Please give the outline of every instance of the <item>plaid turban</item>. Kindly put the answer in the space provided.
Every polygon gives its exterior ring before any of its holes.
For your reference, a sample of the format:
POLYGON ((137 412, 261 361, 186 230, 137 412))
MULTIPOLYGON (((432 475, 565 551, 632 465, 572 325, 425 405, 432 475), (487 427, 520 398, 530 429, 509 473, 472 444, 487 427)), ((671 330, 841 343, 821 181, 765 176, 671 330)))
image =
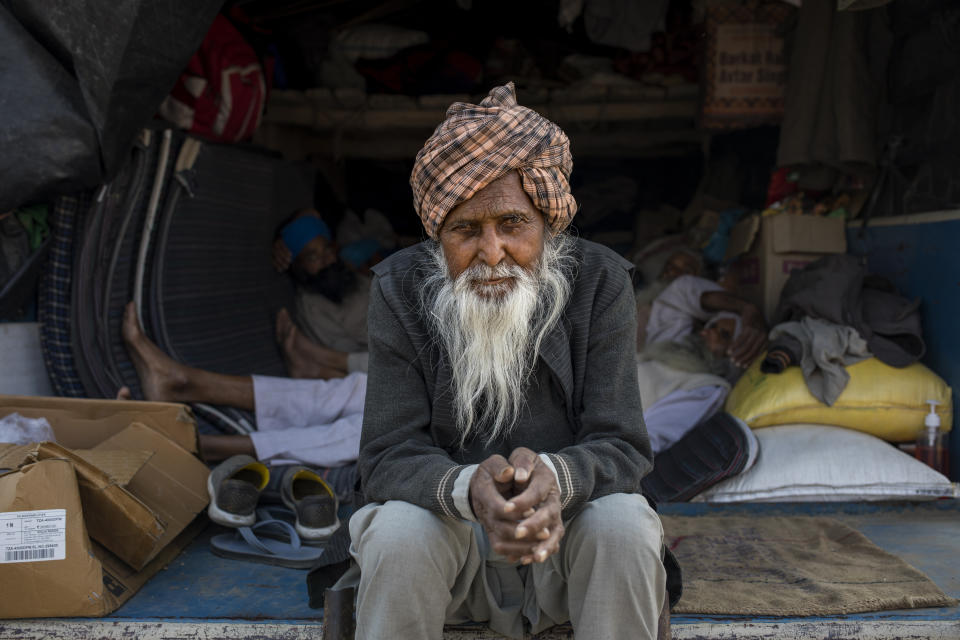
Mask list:
POLYGON ((479 105, 456 102, 448 108, 445 119, 436 129, 417 155, 410 179, 416 209, 429 236, 435 238, 447 214, 457 205, 469 199, 484 187, 512 170, 518 170, 524 190, 544 216, 548 225, 555 234, 568 226, 577 209, 568 181, 572 166, 568 138, 559 127, 534 111, 517 104, 514 85, 510 83, 494 88, 479 105))

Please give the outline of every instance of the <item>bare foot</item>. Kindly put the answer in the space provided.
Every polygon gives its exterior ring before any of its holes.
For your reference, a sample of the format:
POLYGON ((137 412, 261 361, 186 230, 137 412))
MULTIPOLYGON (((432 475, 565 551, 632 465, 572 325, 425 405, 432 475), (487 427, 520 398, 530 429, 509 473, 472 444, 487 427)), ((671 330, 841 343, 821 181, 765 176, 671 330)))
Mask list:
POLYGON ((285 307, 278 312, 276 322, 276 338, 281 349, 289 377, 309 379, 341 377, 346 376, 346 354, 334 351, 315 343, 301 332, 291 318, 285 307))
POLYGON ((116 397, 117 400, 134 400, 131 390, 128 386, 122 386, 118 391, 116 397))
POLYGON ((147 400, 160 401, 190 401, 187 395, 189 379, 187 367, 174 361, 143 334, 136 313, 134 303, 130 302, 126 307, 122 327, 122 335, 141 382, 141 388, 147 400))

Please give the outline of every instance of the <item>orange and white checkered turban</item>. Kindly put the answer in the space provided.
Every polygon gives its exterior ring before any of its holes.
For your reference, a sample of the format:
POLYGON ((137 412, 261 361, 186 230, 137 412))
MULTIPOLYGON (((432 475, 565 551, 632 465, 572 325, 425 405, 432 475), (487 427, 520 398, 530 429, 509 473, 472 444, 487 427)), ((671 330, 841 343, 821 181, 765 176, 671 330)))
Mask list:
POLYGON ((517 103, 513 82, 493 89, 479 105, 456 102, 448 108, 445 119, 436 129, 417 155, 410 179, 415 207, 429 236, 435 239, 446 215, 457 205, 469 199, 481 189, 512 170, 519 170, 524 190, 544 216, 547 224, 555 234, 569 225, 578 208, 568 185, 572 162, 568 138, 559 127, 534 111, 517 103))

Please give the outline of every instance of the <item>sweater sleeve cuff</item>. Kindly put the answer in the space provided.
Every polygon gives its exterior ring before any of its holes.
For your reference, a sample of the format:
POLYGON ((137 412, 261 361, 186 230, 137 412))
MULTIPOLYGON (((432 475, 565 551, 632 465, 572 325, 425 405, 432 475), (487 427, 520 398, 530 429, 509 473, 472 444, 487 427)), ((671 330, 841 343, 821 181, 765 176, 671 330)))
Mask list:
POLYGON ((567 460, 562 456, 558 454, 540 454, 542 459, 551 467, 557 477, 557 481, 560 493, 560 500, 561 510, 563 510, 571 503, 580 487, 572 473, 572 469, 567 460))
MULTIPOLYGON (((462 471, 468 468, 468 465, 453 465, 446 469, 436 485, 434 498, 438 508, 434 508, 444 515, 453 518, 461 518, 460 510, 455 502, 454 493, 455 486, 460 478, 462 471)), ((465 479, 467 490, 469 490, 469 478, 465 479)), ((466 502, 469 503, 469 497, 466 502)))
MULTIPOLYGON (((558 488, 560 485, 560 481, 556 466, 553 461, 548 454, 540 453, 539 457, 541 460, 553 473, 557 482, 558 488)), ((561 496, 562 499, 562 493, 561 496)))
POLYGON ((465 520, 476 522, 477 520, 470 504, 469 491, 471 480, 479 465, 474 464, 462 468, 454 482, 452 496, 455 508, 461 518, 465 520))

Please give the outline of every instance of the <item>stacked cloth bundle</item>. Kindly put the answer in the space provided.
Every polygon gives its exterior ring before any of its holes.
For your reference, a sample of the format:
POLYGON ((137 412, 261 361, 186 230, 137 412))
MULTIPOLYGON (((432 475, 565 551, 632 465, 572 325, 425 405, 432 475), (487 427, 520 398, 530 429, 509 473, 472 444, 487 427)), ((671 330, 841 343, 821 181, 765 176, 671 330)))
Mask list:
POLYGON ((776 325, 770 334, 771 344, 762 366, 763 372, 778 373, 788 366, 799 364, 811 394, 830 407, 843 391, 850 377, 844 367, 873 356, 893 367, 905 367, 917 361, 925 352, 919 310, 919 299, 910 301, 900 295, 886 278, 868 274, 858 258, 846 255, 829 255, 792 274, 785 286, 775 315, 776 325))

